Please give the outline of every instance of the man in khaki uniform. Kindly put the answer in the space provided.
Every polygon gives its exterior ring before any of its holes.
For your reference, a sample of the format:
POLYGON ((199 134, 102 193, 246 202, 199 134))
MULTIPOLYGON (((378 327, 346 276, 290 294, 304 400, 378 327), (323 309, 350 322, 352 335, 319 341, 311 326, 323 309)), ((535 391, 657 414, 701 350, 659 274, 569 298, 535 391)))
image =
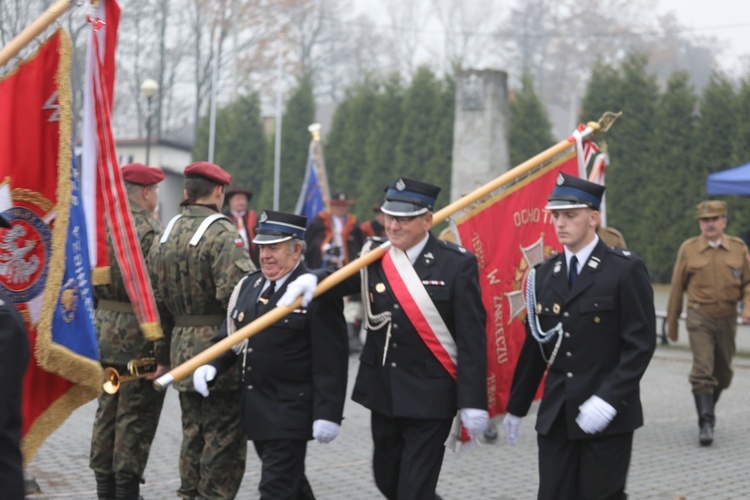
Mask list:
POLYGON ((741 239, 724 234, 727 222, 727 204, 721 200, 702 201, 697 207, 697 216, 702 235, 687 239, 680 247, 674 269, 667 312, 668 334, 674 342, 678 336, 678 320, 682 312, 683 294, 686 290, 688 299, 687 326, 693 358, 693 365, 689 378, 695 398, 700 427, 699 440, 702 445, 710 445, 713 440, 713 431, 715 422, 714 409, 722 390, 729 387, 732 377, 731 362, 736 350, 735 342, 737 321, 737 302, 744 300, 742 323, 750 324, 750 265, 748 259, 748 248, 741 239))

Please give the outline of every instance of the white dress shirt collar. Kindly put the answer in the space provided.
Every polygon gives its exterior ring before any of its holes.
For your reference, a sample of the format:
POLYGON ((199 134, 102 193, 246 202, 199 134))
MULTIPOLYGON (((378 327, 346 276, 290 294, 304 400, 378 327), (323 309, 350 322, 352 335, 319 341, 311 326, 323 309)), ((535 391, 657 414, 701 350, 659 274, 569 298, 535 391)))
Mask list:
POLYGON ((594 240, 576 253, 571 252, 566 246, 564 250, 565 256, 567 269, 570 269, 570 262, 573 256, 575 255, 578 261, 577 266, 578 274, 580 274, 585 264, 588 260, 595 247, 599 241, 599 238, 596 234, 594 240))
POLYGON ((423 240, 407 250, 405 252, 410 261, 412 265, 414 265, 418 257, 421 253, 425 247, 428 241, 430 233, 428 232, 425 236, 423 240))

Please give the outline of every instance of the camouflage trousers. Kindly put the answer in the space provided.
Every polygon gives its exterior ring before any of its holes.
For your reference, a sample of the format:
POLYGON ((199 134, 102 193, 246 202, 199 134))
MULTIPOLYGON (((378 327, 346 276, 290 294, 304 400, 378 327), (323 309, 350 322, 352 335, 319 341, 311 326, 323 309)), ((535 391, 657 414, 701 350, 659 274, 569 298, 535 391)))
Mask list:
POLYGON ((117 479, 143 478, 151 446, 157 427, 164 400, 165 393, 154 390, 151 382, 140 379, 121 384, 118 392, 110 395, 104 392, 98 397, 98 408, 95 416, 90 453, 90 468, 98 474, 109 475, 114 474, 117 479))
POLYGON ((240 398, 239 391, 213 391, 207 399, 195 392, 179 392, 182 415, 183 440, 181 447, 179 466, 181 481, 181 486, 177 493, 182 498, 197 499, 231 499, 235 497, 239 489, 245 469, 247 446, 247 437, 240 424, 240 398))

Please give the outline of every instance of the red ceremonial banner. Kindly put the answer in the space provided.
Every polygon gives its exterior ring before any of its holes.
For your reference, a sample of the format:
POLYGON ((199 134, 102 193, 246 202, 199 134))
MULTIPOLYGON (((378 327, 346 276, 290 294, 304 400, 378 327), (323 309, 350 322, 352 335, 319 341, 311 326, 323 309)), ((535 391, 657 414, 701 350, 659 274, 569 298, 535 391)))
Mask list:
POLYGON ((24 378, 22 410, 24 459, 30 460, 43 440, 68 417, 74 409, 99 394, 101 385, 101 369, 97 360, 96 341, 93 330, 93 308, 88 286, 88 276, 75 258, 68 264, 67 257, 75 257, 75 251, 68 252, 68 243, 80 246, 79 242, 69 239, 69 231, 78 227, 72 220, 72 209, 77 203, 71 145, 72 129, 71 91, 69 79, 72 51, 68 35, 60 29, 33 54, 0 82, 0 210, 13 226, 0 234, 0 284, 11 297, 25 320, 33 353, 24 378))
POLYGON ((559 171, 578 176, 579 168, 574 146, 570 152, 470 211, 457 221, 458 229, 462 245, 473 252, 478 259, 482 299, 487 312, 488 380, 488 408, 491 417, 505 412, 514 372, 525 336, 525 305, 524 290, 528 271, 555 251, 561 251, 562 247, 556 236, 550 212, 544 209, 547 198, 554 187, 559 171))

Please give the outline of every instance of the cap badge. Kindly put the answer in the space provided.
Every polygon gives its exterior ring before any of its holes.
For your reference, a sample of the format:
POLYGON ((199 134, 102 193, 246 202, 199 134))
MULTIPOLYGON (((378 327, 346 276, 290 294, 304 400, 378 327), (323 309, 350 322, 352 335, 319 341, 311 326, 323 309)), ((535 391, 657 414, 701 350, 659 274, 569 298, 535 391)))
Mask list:
POLYGON ((338 195, 338 199, 344 201, 346 200, 346 195, 343 193, 339 193, 338 195))
POLYGON ((382 283, 378 283, 377 285, 376 283, 375 290, 379 293, 384 293, 386 289, 386 286, 382 283))
POLYGON ((558 175, 556 183, 559 187, 560 186, 564 184, 565 180, 561 172, 558 175))
POLYGON ((264 223, 267 221, 268 217, 268 216, 265 210, 264 210, 261 215, 259 219, 259 222, 264 223))
POLYGON ((396 184, 396 187, 398 191, 401 191, 405 190, 406 186, 406 185, 402 178, 399 178, 396 184))

